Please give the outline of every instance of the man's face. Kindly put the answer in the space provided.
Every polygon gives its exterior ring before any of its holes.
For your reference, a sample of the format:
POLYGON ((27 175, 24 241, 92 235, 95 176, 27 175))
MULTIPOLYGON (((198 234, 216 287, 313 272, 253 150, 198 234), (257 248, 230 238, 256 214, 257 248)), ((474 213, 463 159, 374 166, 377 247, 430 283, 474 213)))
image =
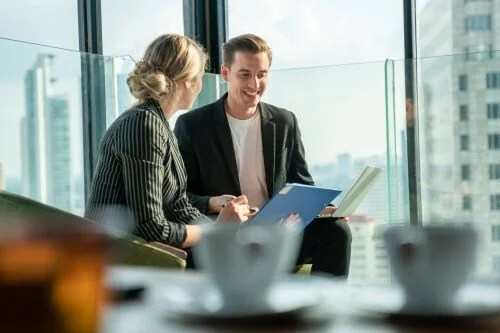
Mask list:
POLYGON ((229 99, 239 107, 248 109, 249 108, 256 107, 263 95, 267 85, 269 68, 270 66, 268 57, 266 52, 254 53, 235 51, 233 62, 229 68, 223 64, 221 69, 221 73, 228 86, 228 93, 229 99))

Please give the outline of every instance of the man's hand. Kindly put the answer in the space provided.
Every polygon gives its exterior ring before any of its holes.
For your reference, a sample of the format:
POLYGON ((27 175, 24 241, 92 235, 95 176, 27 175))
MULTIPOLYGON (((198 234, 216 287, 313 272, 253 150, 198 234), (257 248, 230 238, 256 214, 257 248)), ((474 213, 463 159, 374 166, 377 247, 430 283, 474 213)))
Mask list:
POLYGON ((242 195, 228 202, 224 207, 220 213, 217 218, 216 223, 221 224, 239 224, 245 222, 249 219, 250 211, 247 198, 246 196, 242 195))
MULTIPOLYGON (((323 211, 317 216, 320 217, 331 217, 334 212, 336 211, 337 207, 335 206, 328 206, 323 209, 323 211)), ((349 217, 340 217, 347 222, 349 221, 349 217)))
POLYGON ((210 197, 210 198, 208 202, 208 213, 217 213, 221 212, 225 205, 227 205, 230 201, 235 199, 236 197, 232 195, 220 195, 222 196, 210 197))
POLYGON ((300 218, 300 216, 296 213, 292 213, 294 214, 291 214, 285 218, 281 218, 278 222, 278 224, 288 225, 292 225, 297 223, 302 220, 300 218))

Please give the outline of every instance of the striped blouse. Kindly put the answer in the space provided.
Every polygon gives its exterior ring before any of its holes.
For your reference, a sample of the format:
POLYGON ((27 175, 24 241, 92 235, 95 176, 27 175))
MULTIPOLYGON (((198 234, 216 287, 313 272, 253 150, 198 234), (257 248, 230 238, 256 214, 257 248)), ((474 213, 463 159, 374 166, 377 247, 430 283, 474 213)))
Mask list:
POLYGON ((126 206, 134 218, 134 234, 149 241, 160 241, 175 246, 181 246, 186 238, 186 224, 199 224, 211 221, 189 203, 186 194, 186 171, 178 148, 177 141, 158 102, 149 100, 131 108, 118 117, 105 133, 100 146, 100 156, 93 179, 89 198, 87 204, 85 216, 98 221, 105 213, 106 207, 126 206))

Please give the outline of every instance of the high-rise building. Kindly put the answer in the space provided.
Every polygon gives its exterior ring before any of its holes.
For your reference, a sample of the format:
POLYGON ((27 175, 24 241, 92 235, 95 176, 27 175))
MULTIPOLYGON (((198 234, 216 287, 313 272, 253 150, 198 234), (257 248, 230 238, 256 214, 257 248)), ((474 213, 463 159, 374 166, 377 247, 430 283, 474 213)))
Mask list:
POLYGON ((49 98, 46 129, 47 159, 47 202, 59 208, 67 210, 71 210, 71 193, 70 182, 71 184, 70 155, 69 104, 67 99, 63 96, 49 98))
POLYGON ((350 219, 349 223, 352 235, 351 254, 350 270, 348 279, 350 283, 386 283, 390 282, 391 277, 389 261, 381 235, 381 221, 377 221, 372 218, 365 216, 359 216, 353 215, 350 219))
POLYGON ((500 47, 500 0, 430 0, 420 15, 419 30, 420 56, 430 56, 438 54, 456 54, 452 56, 422 58, 419 62, 421 95, 419 100, 421 123, 420 135, 423 213, 425 221, 431 223, 468 223, 476 225, 482 232, 481 253, 486 254, 480 257, 479 273, 488 274, 495 271, 500 274, 500 59, 495 51, 500 47))
POLYGON ((69 104, 67 98, 60 96, 54 96, 53 91, 54 79, 52 75, 52 63, 54 56, 47 54, 41 54, 37 58, 33 67, 25 74, 25 96, 26 112, 21 121, 22 169, 22 193, 30 198, 47 203, 62 209, 69 210, 71 201, 70 178, 70 140, 69 117, 69 104))
POLYGON ((46 168, 45 117, 48 104, 48 97, 51 92, 51 82, 52 76, 51 72, 53 56, 48 54, 42 54, 38 56, 32 69, 28 70, 25 76, 25 97, 26 111, 24 116, 21 121, 21 138, 23 153, 23 166, 22 168, 23 194, 31 198, 45 202, 47 199, 46 168))

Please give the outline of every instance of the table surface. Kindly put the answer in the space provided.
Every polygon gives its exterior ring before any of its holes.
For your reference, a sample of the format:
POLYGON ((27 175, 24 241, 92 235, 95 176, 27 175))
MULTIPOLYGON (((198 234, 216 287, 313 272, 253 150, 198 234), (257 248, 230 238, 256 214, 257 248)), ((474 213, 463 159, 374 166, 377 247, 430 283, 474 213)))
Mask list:
POLYGON ((139 284, 146 286, 146 292, 138 299, 111 305, 104 311, 102 329, 103 333, 160 332, 252 332, 256 330, 274 332, 371 332, 375 333, 404 332, 500 332, 500 315, 472 322, 468 321, 450 320, 424 322, 415 319, 395 320, 380 315, 363 313, 348 305, 349 299, 334 299, 335 305, 330 304, 326 305, 319 311, 321 315, 314 315, 298 320, 289 319, 272 320, 256 322, 241 321, 209 323, 205 322, 194 322, 168 316, 164 308, 158 307, 158 298, 154 297, 153 293, 172 284, 182 284, 206 281, 206 277, 203 273, 190 271, 183 272, 176 270, 131 267, 127 266, 115 266, 109 269, 108 278, 110 283, 139 284))

